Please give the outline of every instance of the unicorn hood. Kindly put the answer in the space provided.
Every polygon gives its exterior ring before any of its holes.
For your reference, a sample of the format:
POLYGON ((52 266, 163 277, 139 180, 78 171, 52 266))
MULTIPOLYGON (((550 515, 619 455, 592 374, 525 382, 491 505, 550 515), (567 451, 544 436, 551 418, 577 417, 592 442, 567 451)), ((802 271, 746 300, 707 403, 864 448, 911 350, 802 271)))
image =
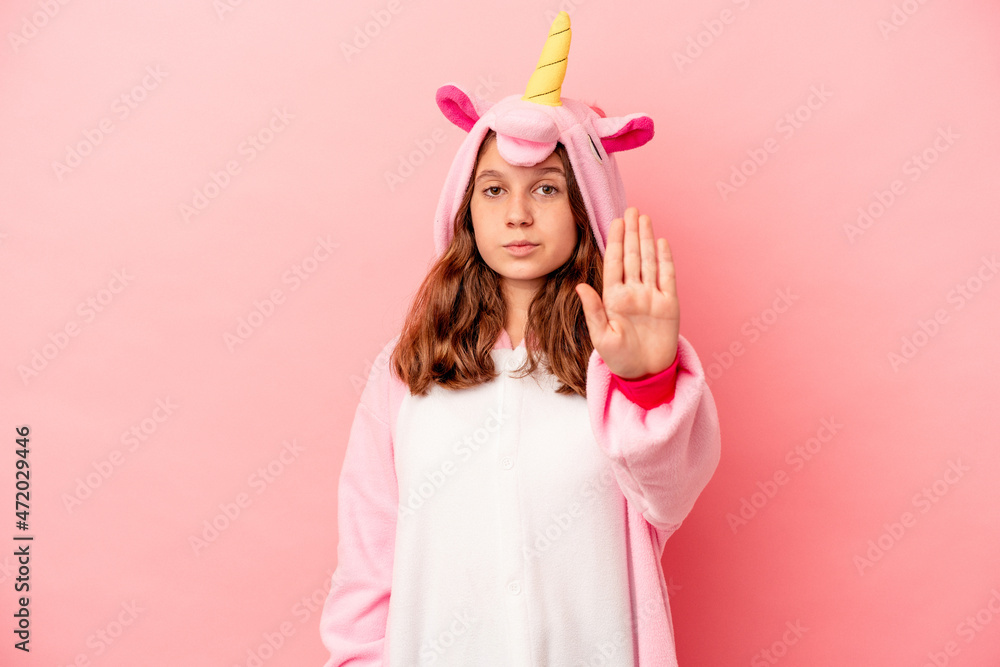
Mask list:
POLYGON ((455 83, 444 84, 436 92, 436 104, 450 121, 468 133, 451 164, 435 215, 434 239, 437 258, 444 254, 453 236, 454 218, 469 182, 480 145, 489 129, 495 130, 498 153, 509 163, 516 166, 531 166, 545 160, 560 142, 566 148, 571 166, 582 193, 592 228, 602 257, 611 220, 624 215, 625 191, 613 153, 645 145, 653 136, 653 122, 647 114, 637 113, 615 117, 607 117, 585 103, 562 96, 561 89, 566 70, 571 35, 569 15, 561 10, 553 22, 534 73, 530 78, 524 95, 513 94, 495 102, 468 93, 455 83))

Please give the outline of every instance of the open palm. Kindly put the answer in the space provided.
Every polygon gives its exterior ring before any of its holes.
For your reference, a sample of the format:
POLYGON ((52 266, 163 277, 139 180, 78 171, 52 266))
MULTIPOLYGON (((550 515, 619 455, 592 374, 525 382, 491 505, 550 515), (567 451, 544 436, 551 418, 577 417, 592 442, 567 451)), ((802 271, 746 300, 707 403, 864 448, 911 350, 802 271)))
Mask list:
POLYGON ((624 213, 624 218, 615 218, 611 223, 605 250, 602 298, 588 283, 577 284, 576 290, 580 298, 593 345, 611 372, 625 379, 641 379, 660 372, 672 364, 677 351, 679 328, 679 306, 676 292, 675 271, 670 249, 666 239, 655 239, 649 215, 639 215, 637 208, 629 207, 624 213))

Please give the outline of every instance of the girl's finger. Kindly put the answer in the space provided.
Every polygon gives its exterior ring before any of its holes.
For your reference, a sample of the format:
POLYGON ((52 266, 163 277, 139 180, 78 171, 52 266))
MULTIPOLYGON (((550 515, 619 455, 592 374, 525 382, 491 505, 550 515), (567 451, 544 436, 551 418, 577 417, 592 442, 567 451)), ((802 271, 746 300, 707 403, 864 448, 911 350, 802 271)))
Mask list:
POLYGON ((641 258, 640 254, 638 214, 634 207, 628 207, 625 212, 625 223, 623 249, 623 265, 624 269, 623 282, 640 282, 641 258))
POLYGON ((641 282, 654 287, 657 285, 658 256, 656 243, 649 215, 639 215, 639 242, 641 250, 641 282))
POLYGON ((665 294, 676 294, 676 287, 675 268, 669 244, 665 238, 658 239, 658 274, 657 285, 659 290, 665 294))

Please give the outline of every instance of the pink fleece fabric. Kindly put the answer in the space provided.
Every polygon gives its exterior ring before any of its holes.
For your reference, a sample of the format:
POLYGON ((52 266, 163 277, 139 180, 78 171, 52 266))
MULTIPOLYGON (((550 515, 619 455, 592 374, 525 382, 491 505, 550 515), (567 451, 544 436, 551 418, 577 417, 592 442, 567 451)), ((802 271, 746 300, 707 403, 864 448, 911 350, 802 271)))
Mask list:
MULTIPOLYGON (((639 667, 677 667, 668 593, 660 562, 666 540, 680 526, 715 471, 720 458, 721 436, 716 408, 702 366, 691 344, 680 336, 675 363, 669 368, 647 380, 661 385, 676 382, 672 400, 648 409, 631 401, 595 349, 588 362, 587 399, 591 423, 598 445, 613 462, 613 470, 626 501, 628 558, 631 575, 634 653, 639 667)), ((332 654, 324 667, 347 665, 375 667, 388 664, 387 625, 399 498, 393 451, 396 417, 408 387, 390 371, 388 360, 399 336, 387 344, 373 365, 354 418, 339 481, 337 571, 320 620, 321 639, 332 654)), ((509 336, 503 330, 494 347, 511 348, 509 336)))
POLYGON ((646 409, 650 409, 671 400, 674 396, 679 356, 675 356, 673 363, 662 371, 649 377, 629 380, 613 374, 613 378, 618 388, 633 402, 646 409))

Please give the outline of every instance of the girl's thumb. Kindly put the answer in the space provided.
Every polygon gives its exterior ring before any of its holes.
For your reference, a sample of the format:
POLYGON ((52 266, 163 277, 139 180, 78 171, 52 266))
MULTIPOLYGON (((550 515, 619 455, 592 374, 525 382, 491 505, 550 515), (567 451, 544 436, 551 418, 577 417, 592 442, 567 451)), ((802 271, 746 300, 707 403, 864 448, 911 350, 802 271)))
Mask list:
POLYGON ((576 290, 581 302, 589 332, 591 334, 592 340, 600 338, 607 326, 607 318, 603 308, 603 302, 593 287, 585 283, 581 283, 576 286, 576 290))

